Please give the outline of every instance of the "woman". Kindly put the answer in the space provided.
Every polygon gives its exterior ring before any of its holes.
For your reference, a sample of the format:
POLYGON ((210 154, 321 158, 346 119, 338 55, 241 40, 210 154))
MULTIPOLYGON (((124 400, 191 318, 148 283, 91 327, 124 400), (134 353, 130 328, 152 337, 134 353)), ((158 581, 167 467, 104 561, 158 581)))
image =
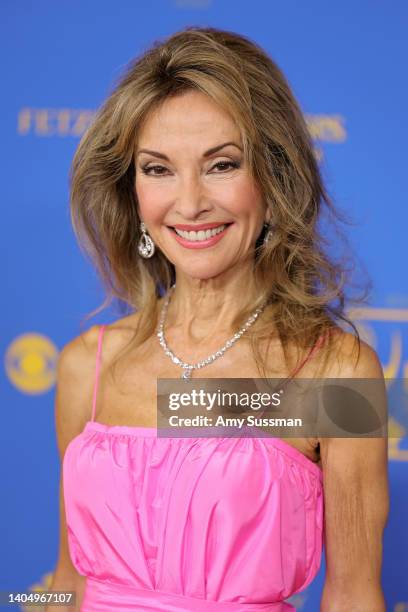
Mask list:
POLYGON ((173 610, 283 611, 295 609, 284 600, 305 588, 319 571, 323 541, 326 548, 327 570, 321 609, 325 612, 343 610, 385 611, 380 579, 382 536, 388 510, 386 441, 382 439, 306 438, 156 438, 156 385, 159 378, 339 377, 383 378, 377 354, 354 333, 344 331, 342 268, 327 258, 317 227, 322 205, 335 214, 321 178, 304 118, 281 71, 261 49, 243 36, 210 28, 189 28, 154 46, 133 63, 103 106, 77 149, 72 168, 72 217, 76 233, 95 262, 110 294, 130 305, 131 313, 107 326, 94 326, 64 347, 59 359, 56 410, 57 437, 63 465, 61 484, 61 546, 52 588, 77 590, 77 610, 173 610))

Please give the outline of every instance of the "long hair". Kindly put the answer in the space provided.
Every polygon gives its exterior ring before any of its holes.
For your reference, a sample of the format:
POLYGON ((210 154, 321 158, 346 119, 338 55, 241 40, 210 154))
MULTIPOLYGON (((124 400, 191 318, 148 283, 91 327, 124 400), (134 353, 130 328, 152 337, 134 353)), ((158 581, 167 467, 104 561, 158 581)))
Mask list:
MULTIPOLYGON (((167 99, 190 90, 197 90, 209 96, 233 117, 240 130, 246 163, 272 213, 273 232, 271 238, 264 246, 262 233, 256 244, 254 264, 254 278, 257 289, 255 298, 244 298, 233 325, 238 329, 254 309, 266 302, 267 307, 255 326, 247 332, 260 373, 265 374, 266 357, 258 350, 259 338, 271 339, 271 329, 280 340, 287 360, 289 343, 298 348, 297 361, 324 334, 327 339, 322 348, 328 355, 332 347, 332 334, 326 332, 347 324, 352 327, 360 345, 358 330, 345 314, 345 291, 348 270, 345 259, 333 261, 326 252, 329 242, 323 235, 318 223, 325 211, 333 222, 347 222, 345 215, 336 209, 325 187, 306 121, 283 73, 272 59, 255 43, 242 35, 209 27, 188 27, 153 45, 133 61, 99 110, 76 150, 71 169, 71 217, 75 233, 81 246, 97 268, 106 290, 105 302, 90 315, 97 313, 116 299, 133 311, 139 311, 138 326, 128 348, 141 344, 154 333, 158 319, 158 297, 167 292, 175 279, 175 267, 158 248, 152 259, 141 259, 137 247, 141 236, 136 197, 134 156, 140 130, 144 120, 167 99)), ((346 238, 338 228, 337 237, 346 238)))

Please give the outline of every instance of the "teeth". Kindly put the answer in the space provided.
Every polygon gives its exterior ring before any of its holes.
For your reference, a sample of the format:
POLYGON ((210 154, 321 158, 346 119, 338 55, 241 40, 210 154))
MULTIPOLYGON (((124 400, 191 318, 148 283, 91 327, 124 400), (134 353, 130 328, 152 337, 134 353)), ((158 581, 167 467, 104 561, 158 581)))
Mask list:
POLYGON ((202 241, 210 238, 216 235, 221 232, 225 229, 226 225, 225 224, 218 227, 211 229, 205 230, 201 230, 197 232, 193 231, 185 231, 174 228, 177 234, 186 239, 192 241, 202 241))

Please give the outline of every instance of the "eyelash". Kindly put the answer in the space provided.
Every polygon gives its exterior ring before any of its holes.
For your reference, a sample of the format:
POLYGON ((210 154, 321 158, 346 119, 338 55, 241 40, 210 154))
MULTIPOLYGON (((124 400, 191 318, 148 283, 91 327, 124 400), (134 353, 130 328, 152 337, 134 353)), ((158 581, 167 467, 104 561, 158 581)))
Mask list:
MULTIPOLYGON (((149 176, 154 176, 158 177, 160 176, 164 176, 164 174, 150 174, 150 171, 154 169, 161 169, 165 167, 159 165, 156 165, 147 167, 146 166, 142 167, 142 169, 143 173, 149 176)), ((219 162, 214 165, 212 169, 218 166, 230 166, 232 170, 233 169, 236 169, 240 167, 240 162, 226 161, 224 162, 219 162)), ((227 172, 216 172, 220 174, 227 172)))

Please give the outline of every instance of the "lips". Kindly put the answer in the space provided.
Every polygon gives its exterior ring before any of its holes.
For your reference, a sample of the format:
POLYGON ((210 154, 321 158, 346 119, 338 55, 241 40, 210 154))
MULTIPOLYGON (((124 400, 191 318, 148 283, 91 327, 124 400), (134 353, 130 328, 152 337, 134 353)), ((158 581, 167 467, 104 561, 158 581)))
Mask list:
POLYGON ((169 226, 169 227, 185 231, 195 231, 197 232, 201 230, 213 229, 222 225, 230 225, 232 222, 214 222, 212 223, 199 224, 195 225, 177 224, 173 226, 169 226))
POLYGON ((211 247, 215 245, 224 237, 232 223, 209 223, 194 226, 188 225, 177 225, 173 227, 167 227, 176 241, 182 246, 191 249, 201 249, 211 247), (209 237, 201 236, 199 239, 197 235, 192 238, 188 235, 182 236, 173 228, 176 228, 184 233, 192 231, 195 233, 201 231, 203 235, 206 230, 218 228, 223 228, 222 230, 209 237))

